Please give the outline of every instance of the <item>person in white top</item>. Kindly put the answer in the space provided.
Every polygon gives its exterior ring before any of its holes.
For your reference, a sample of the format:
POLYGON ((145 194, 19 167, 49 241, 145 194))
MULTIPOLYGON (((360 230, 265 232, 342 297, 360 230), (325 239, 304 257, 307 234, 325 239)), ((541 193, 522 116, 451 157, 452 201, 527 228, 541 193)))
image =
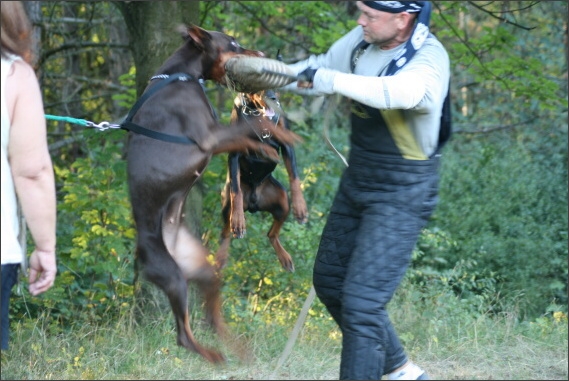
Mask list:
POLYGON ((56 196, 54 174, 51 158, 48 150, 46 124, 42 98, 38 81, 33 68, 30 64, 32 59, 31 24, 20 1, 1 1, 1 8, 1 243, 1 350, 8 350, 9 334, 9 301, 12 288, 16 282, 20 265, 26 262, 27 256, 19 240, 21 233, 19 219, 19 205, 35 246, 29 258, 29 292, 35 296, 48 290, 53 284, 57 273, 56 260, 56 196))
POLYGON ((313 270, 313 283, 317 294, 342 331, 342 350, 340 366, 340 379, 359 380, 380 380, 384 375, 395 380, 429 379, 427 373, 409 360, 388 315, 386 307, 407 271, 416 241, 438 202, 438 169, 442 147, 449 137, 451 131, 449 100, 450 62, 445 48, 429 31, 431 4, 427 1, 357 1, 361 13, 356 27, 333 44, 326 53, 288 65, 300 79, 281 89, 307 95, 340 94, 350 99, 351 132, 348 165, 341 178, 320 242, 313 270))

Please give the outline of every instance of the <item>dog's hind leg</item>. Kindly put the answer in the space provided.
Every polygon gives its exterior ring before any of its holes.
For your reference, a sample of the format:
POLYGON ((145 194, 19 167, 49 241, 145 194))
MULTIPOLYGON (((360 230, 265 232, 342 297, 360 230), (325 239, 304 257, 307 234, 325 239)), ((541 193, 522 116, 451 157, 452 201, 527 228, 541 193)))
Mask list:
POLYGON ((215 329, 218 334, 223 335, 226 331, 223 319, 221 313, 221 298, 220 291, 221 283, 213 265, 207 259, 208 253, 207 249, 196 239, 191 234, 189 230, 185 225, 181 225, 178 229, 175 246, 171 251, 174 259, 182 271, 187 282, 195 282, 199 288, 204 300, 206 317, 207 322, 215 329))
POLYGON ((261 211, 266 211, 271 213, 273 217, 273 223, 267 235, 283 268, 288 271, 294 272, 294 264, 292 258, 282 245, 279 238, 280 231, 288 216, 290 211, 287 194, 285 189, 274 177, 270 176, 257 188, 258 208, 261 211))
POLYGON ((230 188, 229 178, 222 193, 222 222, 223 224, 220 236, 220 245, 216 253, 215 258, 217 270, 220 271, 226 266, 229 253, 229 249, 231 241, 231 236, 230 219, 232 204, 232 196, 230 188))
POLYGON ((184 217, 182 213, 184 203, 183 199, 171 204, 171 209, 163 220, 163 234, 165 243, 170 253, 182 272, 187 282, 195 282, 198 286, 204 299, 205 304, 206 320, 215 329, 218 334, 223 335, 226 331, 223 319, 221 313, 221 298, 220 291, 221 283, 213 265, 208 260, 208 251, 197 238, 193 236, 184 221, 184 217))
POLYGON ((238 164, 238 153, 230 153, 228 156, 228 169, 225 186, 221 194, 222 198, 222 228, 220 236, 220 245, 215 256, 215 261, 217 270, 220 271, 226 266, 231 241, 230 230, 230 219, 231 209, 233 202, 235 182, 234 184, 233 178, 236 176, 234 172, 239 171, 238 164), (237 168, 233 166, 237 164, 237 168))
POLYGON ((145 277, 165 292, 169 300, 176 323, 177 333, 177 344, 201 355, 210 362, 217 363, 224 360, 223 356, 217 352, 206 348, 197 343, 190 327, 190 322, 187 297, 188 297, 187 283, 186 278, 182 271, 173 258, 169 255, 163 242, 159 242, 155 239, 150 239, 143 237, 143 244, 138 245, 138 253, 139 257, 145 277))
POLYGON ((226 266, 229 253, 229 249, 231 241, 230 220, 230 205, 228 205, 223 207, 222 212, 223 225, 222 230, 220 236, 220 245, 217 251, 215 256, 216 266, 219 272, 226 266))
POLYGON ((217 273, 214 265, 210 264, 207 258, 208 251, 190 232, 185 224, 180 224, 177 229, 175 241, 171 239, 172 231, 166 228, 164 229, 171 243, 171 250, 174 258, 188 282, 194 282, 199 288, 204 301, 205 317, 207 323, 214 329, 226 346, 242 360, 249 360, 251 356, 251 352, 247 344, 233 335, 227 328, 223 318, 221 304, 221 281, 217 273))
MULTIPOLYGON (((147 232, 143 235, 139 233, 138 254, 146 278, 163 290, 168 297, 176 323, 178 345, 182 346, 201 355, 210 362, 217 363, 224 361, 223 355, 216 351, 201 346, 196 340, 191 329, 188 307, 188 281, 200 277, 215 279, 216 275, 207 259, 207 251, 197 240, 192 237, 188 229, 183 223, 183 217, 181 213, 183 206, 184 194, 179 194, 170 200, 168 210, 162 212, 161 224, 159 228, 162 234, 151 233, 156 230, 148 226, 142 230, 139 226, 139 232, 147 232)), ((219 284, 213 285, 219 293, 219 284)), ((222 324, 218 319, 217 323, 222 324)))
POLYGON ((240 154, 230 154, 228 160, 229 188, 225 190, 229 192, 230 215, 229 213, 230 228, 234 238, 243 238, 246 233, 245 210, 248 208, 245 201, 248 196, 249 185, 241 183, 241 171, 239 162, 240 158, 240 154))
POLYGON ((293 147, 289 145, 283 145, 282 148, 283 161, 288 174, 290 187, 292 208, 294 216, 298 223, 305 224, 308 219, 308 212, 306 203, 302 192, 300 180, 298 174, 296 162, 295 152, 293 147))

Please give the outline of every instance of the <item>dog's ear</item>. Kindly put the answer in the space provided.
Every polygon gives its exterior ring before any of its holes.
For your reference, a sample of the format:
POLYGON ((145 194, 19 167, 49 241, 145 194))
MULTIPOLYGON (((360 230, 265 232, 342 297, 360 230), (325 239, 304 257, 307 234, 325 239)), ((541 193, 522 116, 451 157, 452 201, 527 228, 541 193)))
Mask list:
POLYGON ((188 31, 189 27, 187 25, 183 24, 178 24, 175 29, 177 33, 179 33, 181 37, 185 40, 186 40, 189 38, 188 31))
POLYGON ((182 35, 185 40, 192 40, 197 47, 203 50, 205 45, 205 41, 211 39, 210 33, 204 29, 192 24, 193 25, 187 26, 181 25, 178 30, 181 31, 180 27, 183 28, 182 35))

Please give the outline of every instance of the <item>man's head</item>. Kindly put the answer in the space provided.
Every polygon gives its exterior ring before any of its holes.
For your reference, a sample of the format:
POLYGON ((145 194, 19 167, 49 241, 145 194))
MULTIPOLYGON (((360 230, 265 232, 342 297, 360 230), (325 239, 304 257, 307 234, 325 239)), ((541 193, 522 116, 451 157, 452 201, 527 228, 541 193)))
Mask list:
POLYGON ((357 21, 363 28, 365 41, 378 46, 383 49, 391 49, 403 43, 409 39, 413 32, 416 16, 422 9, 422 2, 412 1, 358 1, 357 5, 361 13, 357 21))

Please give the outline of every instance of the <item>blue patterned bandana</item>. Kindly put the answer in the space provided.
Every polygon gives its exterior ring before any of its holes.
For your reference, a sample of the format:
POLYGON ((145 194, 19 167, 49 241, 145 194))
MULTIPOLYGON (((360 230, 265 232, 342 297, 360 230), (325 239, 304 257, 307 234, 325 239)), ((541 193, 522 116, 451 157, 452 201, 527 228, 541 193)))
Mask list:
POLYGON ((416 1, 418 2, 410 1, 364 1, 362 3, 371 8, 381 11, 392 13, 398 13, 406 11, 410 13, 415 13, 420 12, 423 6, 423 1, 416 1))
POLYGON ((389 65, 384 75, 388 76, 393 74, 404 66, 414 55, 417 50, 419 50, 429 35, 429 26, 431 11, 431 5, 430 1, 362 1, 366 6, 383 12, 396 13, 406 12, 411 13, 418 13, 417 20, 411 37, 406 43, 404 50, 397 56, 393 60, 389 65))

